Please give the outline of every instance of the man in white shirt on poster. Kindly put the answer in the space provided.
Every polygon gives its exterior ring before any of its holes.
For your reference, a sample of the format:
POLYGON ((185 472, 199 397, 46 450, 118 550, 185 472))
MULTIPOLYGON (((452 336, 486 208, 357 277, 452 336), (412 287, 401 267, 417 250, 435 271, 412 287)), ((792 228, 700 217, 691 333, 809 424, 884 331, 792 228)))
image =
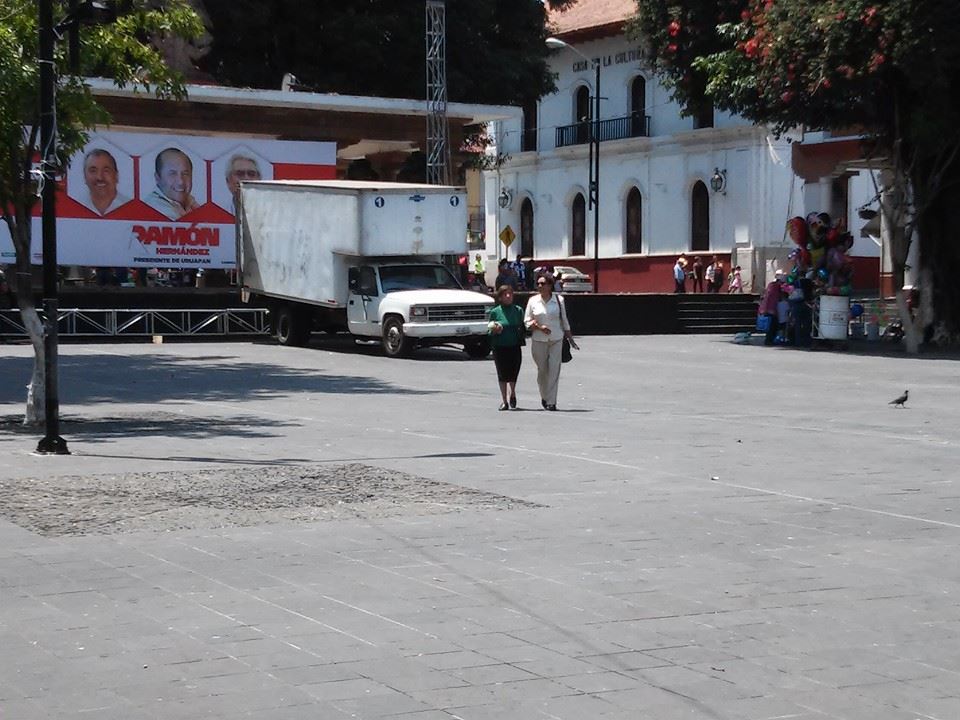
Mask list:
POLYGON ((119 175, 115 158, 109 151, 101 148, 90 150, 84 157, 84 181, 89 191, 89 199, 88 206, 100 216, 104 216, 131 200, 118 192, 118 185, 119 175))
POLYGON ((192 161, 182 150, 170 147, 158 153, 155 163, 156 188, 143 199, 145 203, 173 221, 200 206, 191 194, 192 188, 192 161))

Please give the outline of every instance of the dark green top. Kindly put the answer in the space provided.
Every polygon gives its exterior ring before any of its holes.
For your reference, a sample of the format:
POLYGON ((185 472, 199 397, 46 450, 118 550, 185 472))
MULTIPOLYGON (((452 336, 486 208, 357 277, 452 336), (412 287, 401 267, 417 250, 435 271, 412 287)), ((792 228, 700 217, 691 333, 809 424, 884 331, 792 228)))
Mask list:
POLYGON ((496 305, 489 311, 488 320, 498 322, 504 327, 500 335, 490 333, 491 343, 494 347, 508 347, 522 345, 525 337, 524 312, 519 306, 512 304, 508 306, 496 305))

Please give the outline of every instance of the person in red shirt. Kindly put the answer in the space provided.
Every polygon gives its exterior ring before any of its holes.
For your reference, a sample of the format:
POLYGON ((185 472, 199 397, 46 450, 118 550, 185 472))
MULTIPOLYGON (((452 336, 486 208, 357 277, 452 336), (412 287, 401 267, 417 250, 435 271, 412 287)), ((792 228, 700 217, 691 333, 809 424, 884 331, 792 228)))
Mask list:
POLYGON ((760 315, 766 316, 769 322, 765 337, 765 345, 770 346, 774 344, 774 340, 779 329, 778 312, 777 306, 782 297, 783 293, 782 285, 784 276, 783 270, 778 269, 775 274, 775 279, 768 284, 761 299, 758 311, 760 315))

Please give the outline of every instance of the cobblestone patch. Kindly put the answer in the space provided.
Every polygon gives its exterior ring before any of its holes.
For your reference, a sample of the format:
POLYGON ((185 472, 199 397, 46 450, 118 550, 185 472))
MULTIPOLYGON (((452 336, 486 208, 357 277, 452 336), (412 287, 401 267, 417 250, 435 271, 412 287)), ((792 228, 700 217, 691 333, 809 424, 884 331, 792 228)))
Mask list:
POLYGON ((170 531, 258 525, 280 522, 306 522, 445 513, 469 510, 496 510, 543 507, 535 503, 362 464, 250 467, 182 472, 151 472, 108 475, 0 480, 0 515, 22 527, 46 536, 113 534, 141 531, 170 531))

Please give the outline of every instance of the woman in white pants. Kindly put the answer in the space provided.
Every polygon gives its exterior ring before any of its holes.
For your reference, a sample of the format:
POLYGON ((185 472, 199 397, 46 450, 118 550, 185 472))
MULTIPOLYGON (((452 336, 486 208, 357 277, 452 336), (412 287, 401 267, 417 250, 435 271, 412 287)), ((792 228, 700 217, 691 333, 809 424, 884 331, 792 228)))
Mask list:
POLYGON ((556 405, 562 353, 562 341, 565 336, 573 347, 579 349, 573 338, 562 297, 554 293, 554 278, 550 275, 545 274, 538 276, 536 283, 538 294, 532 296, 527 303, 524 318, 525 326, 532 332, 531 343, 532 356, 538 369, 538 384, 543 408, 552 411, 558 410, 556 405))

